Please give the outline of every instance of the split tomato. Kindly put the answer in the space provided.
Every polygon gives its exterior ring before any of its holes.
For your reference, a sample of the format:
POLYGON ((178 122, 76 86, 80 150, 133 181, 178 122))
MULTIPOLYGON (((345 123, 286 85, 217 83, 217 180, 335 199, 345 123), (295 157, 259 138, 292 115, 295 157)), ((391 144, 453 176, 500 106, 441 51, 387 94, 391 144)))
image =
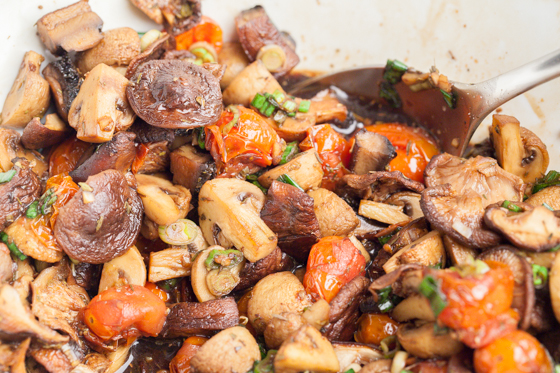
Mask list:
POLYGON ((382 340, 389 336, 395 335, 399 327, 399 323, 390 318, 388 315, 382 314, 365 313, 358 319, 358 328, 354 335, 355 340, 360 343, 380 345, 382 340))
POLYGON ((177 50, 187 50, 194 43, 203 41, 212 45, 217 53, 219 53, 222 47, 223 41, 222 29, 220 27, 214 20, 206 16, 202 16, 201 20, 197 25, 185 32, 177 36, 176 35, 177 50))
POLYGON ((70 172, 75 168, 78 162, 87 149, 91 146, 91 144, 77 139, 76 137, 71 137, 66 140, 53 149, 49 157, 49 175, 52 176, 70 172))

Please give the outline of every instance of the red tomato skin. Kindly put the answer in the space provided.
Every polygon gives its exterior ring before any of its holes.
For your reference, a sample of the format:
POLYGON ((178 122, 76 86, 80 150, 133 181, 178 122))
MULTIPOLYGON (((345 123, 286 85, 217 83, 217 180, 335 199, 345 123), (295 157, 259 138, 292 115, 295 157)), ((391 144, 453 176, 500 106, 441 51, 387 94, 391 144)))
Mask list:
POLYGON ((197 42, 203 41, 207 42, 213 46, 218 54, 223 46, 223 33, 221 28, 215 21, 208 17, 203 15, 200 22, 196 26, 177 36, 176 35, 177 50, 186 50, 193 44, 197 42))
POLYGON ((170 366, 169 366, 171 373, 188 373, 191 371, 190 362, 198 350, 207 340, 207 338, 194 336, 196 337, 190 337, 185 340, 182 347, 177 353, 170 363, 170 366))

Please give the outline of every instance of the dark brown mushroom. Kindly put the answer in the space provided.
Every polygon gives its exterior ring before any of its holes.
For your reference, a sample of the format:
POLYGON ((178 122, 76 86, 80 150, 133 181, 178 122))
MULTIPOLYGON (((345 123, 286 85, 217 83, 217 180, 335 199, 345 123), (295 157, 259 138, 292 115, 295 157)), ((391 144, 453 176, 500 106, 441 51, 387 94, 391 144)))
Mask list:
POLYGON ((215 177, 216 173, 216 165, 211 156, 207 153, 200 152, 193 146, 186 144, 172 151, 170 158, 170 170, 173 175, 173 180, 174 184, 179 184, 189 189, 192 194, 196 196, 205 182, 215 177))
POLYGON ((23 158, 15 158, 12 160, 15 173, 11 180, 5 183, 0 183, 0 231, 5 229, 26 211, 27 207, 39 197, 41 192, 41 184, 37 175, 33 172, 27 159, 23 158))
POLYGON ((54 54, 59 54, 64 51, 71 52, 77 52, 86 50, 91 48, 98 44, 103 38, 101 31, 103 25, 103 21, 96 13, 92 12, 87 0, 81 0, 81 1, 47 14, 37 21, 37 30, 41 40, 50 52, 54 54))
POLYGON ((319 223, 314 210, 314 199, 297 188, 285 183, 273 181, 267 193, 267 197, 263 208, 261 211, 261 218, 273 232, 277 234, 278 238, 278 245, 284 251, 301 261, 305 262, 311 248, 321 236, 319 223))
POLYGON ((72 264, 72 274, 77 284, 86 290, 99 289, 99 283, 102 270, 102 266, 83 262, 72 264))
POLYGON ((163 17, 163 23, 165 28, 168 33, 174 36, 178 35, 192 28, 200 21, 202 13, 201 12, 201 0, 165 0, 162 5, 160 2, 160 7, 163 17))
POLYGON ((135 142, 140 143, 148 143, 164 141, 171 143, 175 140, 175 130, 157 127, 148 124, 144 121, 139 118, 137 118, 131 127, 126 131, 136 134, 135 142))
POLYGON ((187 50, 169 50, 164 53, 164 54, 161 59, 168 59, 173 60, 177 59, 180 60, 184 60, 188 62, 195 62, 197 58, 197 56, 187 50))
POLYGON ((136 155, 136 148, 134 142, 135 134, 128 132, 119 132, 108 142, 104 143, 90 156, 84 161, 76 167, 77 168, 69 173, 75 182, 84 182, 91 176, 106 170, 111 169, 124 173, 129 170, 136 155))
POLYGON ((513 301, 511 307, 519 313, 520 317, 519 327, 524 330, 529 329, 535 301, 535 290, 533 282, 533 275, 532 268, 525 258, 519 255, 516 249, 510 246, 502 245, 483 252, 476 258, 482 260, 490 260, 500 262, 505 264, 510 268, 514 278, 514 284, 513 301))
POLYGON ((83 81, 68 54, 64 54, 63 56, 47 65, 42 73, 44 77, 50 85, 51 90, 58 113, 61 118, 66 121, 68 120, 68 113, 72 103, 78 94, 80 88, 83 81))
POLYGON ((87 181, 68 203, 59 210, 58 218, 54 227, 54 235, 59 245, 71 259, 94 264, 104 263, 125 253, 135 241, 140 229, 143 209, 141 200, 136 191, 129 187, 123 174, 115 170, 107 170, 87 178, 87 181))
POLYGON ((389 253, 394 254, 406 246, 417 240, 421 237, 428 233, 427 221, 423 218, 419 218, 410 222, 404 226, 401 230, 396 233, 383 245, 383 249, 389 253))
POLYGON ((154 60, 158 60, 163 58, 164 54, 169 51, 175 50, 176 46, 176 42, 175 38, 170 35, 165 35, 154 42, 145 50, 130 61, 125 76, 129 80, 136 74, 136 70, 144 63, 154 60))
POLYGON ((345 175, 343 179, 349 187, 355 191, 359 195, 361 199, 369 199, 378 202, 383 202, 393 193, 404 191, 411 191, 421 193, 425 188, 422 183, 406 178, 401 172, 397 171, 387 172, 389 171, 379 171, 361 175, 345 175))
POLYGON ((161 141, 159 142, 155 142, 142 144, 145 148, 147 152, 146 156, 143 161, 137 172, 141 174, 151 174, 159 172, 164 172, 168 170, 170 162, 170 158, 169 143, 166 141, 161 141))
POLYGON ((165 324, 160 334, 163 338, 184 337, 194 335, 211 335, 220 330, 235 326, 239 324, 239 312, 235 300, 230 296, 225 298, 210 300, 202 303, 194 302, 185 302, 177 303, 171 306, 167 315, 165 324))
POLYGON ((28 149, 40 149, 55 145, 63 141, 70 133, 67 124, 60 119, 57 114, 53 113, 45 116, 45 123, 42 125, 40 118, 36 117, 31 120, 24 129, 21 138, 22 144, 28 149))
POLYGON ((288 42, 271 21, 263 7, 259 5, 247 10, 241 12, 235 19, 237 33, 240 41, 249 59, 253 61, 257 59, 261 60, 268 69, 277 77, 285 75, 299 63, 299 59, 292 45, 288 42))
POLYGON ((515 212, 503 207, 501 203, 488 206, 484 215, 484 221, 488 227, 501 233, 509 241, 517 247, 531 251, 545 251, 553 248, 560 244, 560 211, 551 211, 547 208, 543 206, 534 206, 521 202, 511 203, 524 211, 520 212, 515 212))
POLYGON ((294 267, 294 260, 284 253, 277 247, 274 251, 264 258, 252 263, 246 262, 239 274, 240 280, 239 284, 235 287, 233 291, 239 291, 247 289, 255 285, 260 280, 270 274, 285 271, 291 271, 294 267))
POLYGON ((397 154, 395 149, 389 140, 385 136, 369 131, 362 129, 355 134, 355 142, 352 150, 352 154, 350 166, 350 170, 354 173, 360 175, 367 174, 371 171, 383 171, 388 164, 397 154))
POLYGON ((391 285, 393 294, 406 298, 408 295, 417 293, 418 286, 422 280, 423 276, 422 271, 424 267, 418 264, 405 264, 397 267, 397 269, 383 276, 372 282, 368 289, 372 294, 375 301, 379 300, 377 291, 385 288, 391 285))
POLYGON ((127 87, 127 96, 130 103, 137 115, 152 125, 165 128, 190 128, 204 126, 216 122, 220 117, 222 110, 222 95, 218 80, 213 76, 211 72, 197 65, 178 60, 160 60, 147 62, 141 65, 131 79, 132 84, 127 87))

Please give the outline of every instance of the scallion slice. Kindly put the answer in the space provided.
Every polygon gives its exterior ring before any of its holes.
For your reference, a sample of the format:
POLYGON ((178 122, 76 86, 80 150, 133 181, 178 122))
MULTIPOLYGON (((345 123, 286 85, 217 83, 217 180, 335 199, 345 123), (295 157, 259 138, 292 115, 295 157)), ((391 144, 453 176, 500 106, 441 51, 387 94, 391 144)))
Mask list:
POLYGON ((26 217, 32 219, 38 216, 39 213, 38 208, 39 200, 35 201, 30 205, 29 206, 26 211, 26 217))
POLYGON ((560 184, 560 173, 556 171, 552 170, 545 175, 545 176, 541 178, 536 181, 534 187, 533 185, 532 192, 533 194, 547 187, 560 184))
POLYGON ((277 352, 277 350, 269 350, 266 355, 266 357, 255 365, 254 369, 254 373, 270 373, 274 372, 273 362, 277 352))
POLYGON ((296 102, 295 102, 291 100, 286 100, 282 105, 283 108, 289 112, 293 112, 296 110, 297 106, 296 102))
POLYGON ((440 89, 440 90, 443 95, 445 101, 450 108, 455 108, 456 102, 456 98, 454 94, 453 93, 449 93, 445 91, 442 89, 440 89))
POLYGON ((379 96, 385 99, 389 102, 389 104, 395 108, 399 108, 402 106, 402 102, 400 97, 399 95, 393 86, 389 82, 383 81, 380 85, 380 89, 379 96))
POLYGON ((279 163, 281 165, 286 163, 293 159, 299 152, 299 148, 298 143, 299 142, 295 141, 287 144, 286 148, 283 153, 281 159, 279 163))
POLYGON ((16 173, 16 170, 13 169, 2 173, 0 173, 0 184, 5 183, 6 183, 12 180, 16 173))
POLYGON ((387 60, 383 77, 383 79, 392 84, 396 84, 401 80, 402 76, 408 69, 407 65, 397 60, 387 60))
POLYGON ((256 93, 252 101, 251 102, 251 106, 252 106, 258 110, 262 109, 261 108, 264 104, 266 100, 265 96, 259 93, 256 93))
POLYGON ((197 137, 196 135, 198 145, 201 149, 205 150, 205 146, 206 136, 204 127, 202 127, 198 129, 197 137))
POLYGON ((286 98, 284 94, 280 91, 279 90, 275 90, 272 95, 272 96, 274 99, 278 104, 282 104, 282 103, 285 99, 286 98))
POLYGON ((13 242, 9 242, 9 238, 7 234, 4 232, 0 232, 0 237, 1 241, 5 243, 12 254, 17 258, 22 261, 26 259, 27 257, 26 255, 21 252, 13 242))
POLYGON ((265 110, 264 111, 263 115, 265 115, 267 117, 273 116, 272 115, 276 109, 276 107, 272 104, 269 103, 269 104, 265 110))
POLYGON ((536 287, 541 287, 546 284, 546 283, 548 279, 548 270, 546 267, 534 264, 532 264, 533 278, 533 282, 536 287))
POLYGON ((302 100, 299 105, 298 110, 299 112, 306 113, 309 111, 310 107, 311 101, 307 100, 302 100))
POLYGON ((422 281, 419 286, 419 292, 427 298, 430 302, 431 307, 436 317, 440 314, 447 305, 444 295, 440 292, 438 283, 432 276, 428 275, 422 281))
POLYGON ((233 113, 234 115, 233 119, 225 125, 222 129, 222 134, 226 135, 230 132, 232 128, 236 126, 239 120, 240 114, 239 109, 234 105, 230 105, 225 109, 233 113))
POLYGON ((285 174, 284 174, 277 178, 278 182, 279 181, 293 186, 304 192, 304 189, 299 186, 289 175, 285 174))
POLYGON ((546 203, 544 203, 541 205, 551 211, 555 211, 554 210, 551 206, 546 203))
POLYGON ((514 212, 522 212, 523 210, 522 208, 516 205, 510 201, 506 200, 503 202, 501 207, 506 208, 511 211, 514 212))
POLYGON ((204 263, 206 268, 209 270, 232 267, 240 263, 244 259, 242 252, 238 250, 233 249, 225 250, 221 250, 215 249, 210 252, 207 258, 204 263))
POLYGON ((196 224, 190 220, 186 219, 180 219, 175 222, 169 225, 165 226, 158 226, 158 232, 160 239, 166 243, 171 245, 182 246, 187 245, 192 242, 197 237, 198 231, 196 224))

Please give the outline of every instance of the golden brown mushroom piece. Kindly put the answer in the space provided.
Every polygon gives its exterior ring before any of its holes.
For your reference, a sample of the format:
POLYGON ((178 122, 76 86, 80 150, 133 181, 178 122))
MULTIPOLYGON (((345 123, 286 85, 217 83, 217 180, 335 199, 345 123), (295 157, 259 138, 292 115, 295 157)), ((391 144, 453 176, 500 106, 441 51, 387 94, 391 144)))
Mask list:
POLYGON ((548 168, 549 160, 549 155, 545 145, 534 133, 524 127, 520 127, 519 121, 515 117, 504 115, 493 115, 493 120, 490 132, 499 164, 504 170, 522 178, 525 183, 530 183, 543 176, 548 168))
POLYGON ((67 124, 59 118, 57 114, 53 113, 45 116, 45 123, 42 124, 39 117, 33 118, 24 129, 21 139, 23 145, 28 149, 40 149, 55 145, 63 141, 69 134, 69 128, 67 124))
POLYGON ((20 140, 21 139, 20 135, 17 131, 5 128, 0 128, 0 172, 4 172, 8 171, 12 168, 13 164, 12 160, 15 158, 24 158, 28 160, 32 169, 39 178, 47 178, 48 166, 43 156, 39 153, 37 151, 25 149, 20 140))
POLYGON ((403 264, 410 264, 412 263, 421 264, 425 266, 435 266, 440 264, 442 268, 445 266, 445 251, 441 237, 441 235, 436 229, 423 236, 417 240, 406 246, 401 249, 388 260, 383 266, 386 273, 392 272, 399 266, 403 264))
POLYGON ((366 174, 372 171, 383 171, 387 165, 397 154, 395 149, 387 137, 381 135, 374 132, 368 131, 366 129, 362 129, 355 134, 355 143, 352 149, 352 154, 350 166, 350 170, 356 174, 366 174))
POLYGON ((530 196, 525 202, 533 206, 541 206, 546 203, 549 206, 554 210, 560 210, 560 186, 549 186, 530 196))
POLYGON ((43 56, 33 51, 30 51, 25 54, 18 74, 6 99, 2 110, 0 124, 10 127, 19 128, 23 128, 35 117, 41 117, 48 107, 50 100, 50 95, 49 84, 39 73, 41 64, 44 60, 43 56))
POLYGON ((313 198, 314 209, 319 225, 321 237, 334 236, 347 236, 359 225, 359 221, 353 209, 341 198, 333 192, 323 188, 308 191, 308 195, 313 198))
POLYGON ((441 333, 435 334, 435 322, 424 323, 421 327, 416 327, 412 324, 407 324, 400 327, 397 332, 397 338, 402 347, 409 353, 420 358, 427 359, 439 357, 448 358, 459 352, 463 349, 463 344, 452 337, 450 332, 441 333))
POLYGON ((233 80, 243 69, 249 65, 250 61, 247 57, 240 43, 236 42, 225 42, 223 45, 221 50, 218 55, 218 61, 219 63, 227 66, 223 77, 220 82, 221 87, 224 91, 233 80))
POLYGON ((554 260, 553 265, 550 271, 549 285, 550 295, 551 302, 555 317, 560 323, 560 255, 557 255, 554 260))
POLYGON ((78 93, 83 80, 80 76, 72 60, 67 53, 63 55, 63 56, 47 65, 42 72, 44 77, 50 85, 55 104, 59 115, 64 121, 68 121, 68 113, 72 104, 78 93))
POLYGON ((313 149, 300 153, 288 162, 271 169, 261 175, 258 179, 259 183, 266 188, 270 187, 273 181, 278 179, 281 175, 285 174, 291 177, 300 187, 306 191, 312 188, 318 188, 322 182, 323 172, 317 152, 313 149))

